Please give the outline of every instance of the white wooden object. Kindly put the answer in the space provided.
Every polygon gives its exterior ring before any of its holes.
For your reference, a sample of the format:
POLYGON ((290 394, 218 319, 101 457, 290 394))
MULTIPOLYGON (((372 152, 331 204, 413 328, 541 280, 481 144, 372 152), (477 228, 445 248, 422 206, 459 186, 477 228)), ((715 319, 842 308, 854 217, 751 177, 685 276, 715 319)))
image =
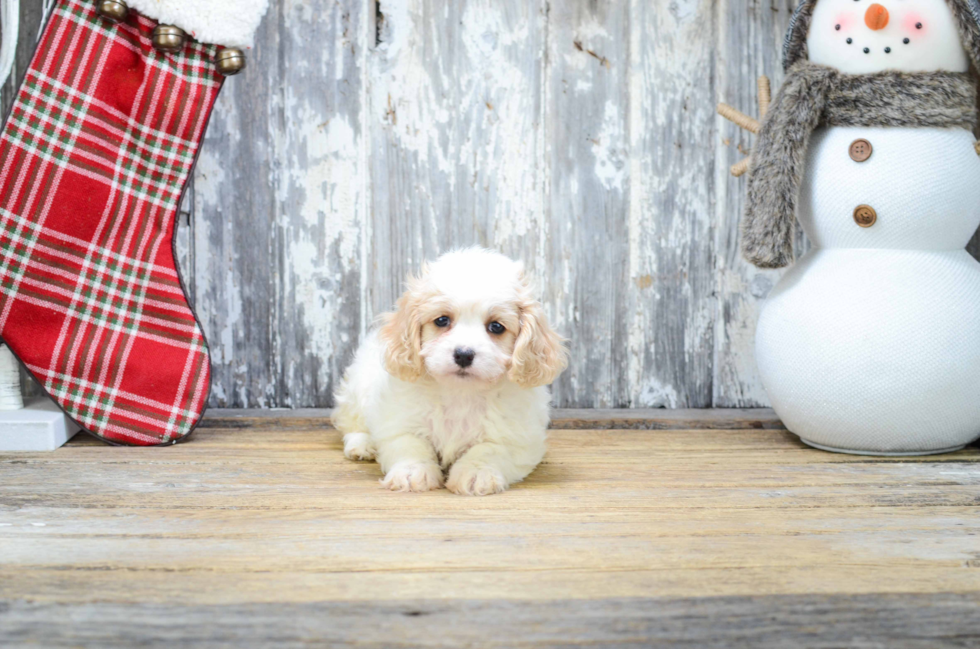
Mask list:
POLYGON ((0 411, 20 410, 24 406, 20 382, 20 375, 18 362, 7 346, 0 344, 0 411))
POLYGON ((45 397, 37 397, 29 400, 25 408, 9 411, 0 411, 0 452, 19 451, 51 451, 60 447, 79 432, 79 427, 66 416, 51 400, 45 397))

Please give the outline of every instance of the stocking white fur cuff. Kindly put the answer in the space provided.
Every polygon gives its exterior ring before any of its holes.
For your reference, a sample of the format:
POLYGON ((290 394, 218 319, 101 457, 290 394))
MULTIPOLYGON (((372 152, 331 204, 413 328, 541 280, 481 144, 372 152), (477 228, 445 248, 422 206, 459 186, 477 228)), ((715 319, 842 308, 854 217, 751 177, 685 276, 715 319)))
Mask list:
POLYGON ((231 47, 247 48, 252 46, 255 32, 268 7, 268 0, 127 0, 127 5, 141 13, 162 23, 179 27, 201 42, 231 47))

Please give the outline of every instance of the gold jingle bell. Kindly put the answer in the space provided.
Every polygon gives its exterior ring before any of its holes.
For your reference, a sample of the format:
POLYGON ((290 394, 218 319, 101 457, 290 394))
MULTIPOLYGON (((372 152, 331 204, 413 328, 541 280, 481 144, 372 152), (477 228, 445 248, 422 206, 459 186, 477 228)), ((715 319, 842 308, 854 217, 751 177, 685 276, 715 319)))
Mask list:
POLYGON ((246 61, 245 54, 240 49, 232 48, 226 48, 218 52, 215 61, 218 72, 225 76, 231 76, 237 74, 246 68, 246 61))
POLYGON ((98 14, 104 18, 114 23, 124 21, 128 17, 129 9, 127 4, 121 0, 99 0, 96 9, 98 14))
POLYGON ((152 36, 152 41, 155 48, 160 51, 165 52, 175 52, 181 50, 185 45, 187 38, 186 33, 181 29, 177 27, 168 25, 157 25, 153 31, 152 36))

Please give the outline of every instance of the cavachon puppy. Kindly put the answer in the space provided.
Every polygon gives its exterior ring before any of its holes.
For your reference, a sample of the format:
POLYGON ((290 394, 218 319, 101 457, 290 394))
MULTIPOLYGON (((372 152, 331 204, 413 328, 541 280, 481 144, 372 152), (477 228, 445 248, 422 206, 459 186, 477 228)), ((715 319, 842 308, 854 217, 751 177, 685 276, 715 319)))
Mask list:
POLYGON ((420 277, 411 277, 393 313, 385 314, 383 325, 364 340, 336 395, 335 425, 344 435, 344 453, 351 460, 377 460, 384 474, 381 484, 390 490, 420 492, 443 487, 463 496, 500 493, 532 472, 545 454, 550 398, 547 388, 567 365, 563 340, 550 328, 521 263, 486 249, 471 248, 451 252, 424 266, 420 277))

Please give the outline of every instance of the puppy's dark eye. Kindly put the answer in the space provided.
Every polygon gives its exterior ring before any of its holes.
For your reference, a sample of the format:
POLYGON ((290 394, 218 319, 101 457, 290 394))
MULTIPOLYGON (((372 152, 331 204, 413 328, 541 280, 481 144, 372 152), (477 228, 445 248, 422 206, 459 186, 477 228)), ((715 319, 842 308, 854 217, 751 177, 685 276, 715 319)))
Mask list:
POLYGON ((494 321, 487 326, 487 330, 492 334, 499 335, 505 333, 506 329, 501 323, 494 321))
POLYGON ((443 328, 449 326, 451 319, 447 316, 440 316, 434 320, 434 324, 438 327, 443 328))

